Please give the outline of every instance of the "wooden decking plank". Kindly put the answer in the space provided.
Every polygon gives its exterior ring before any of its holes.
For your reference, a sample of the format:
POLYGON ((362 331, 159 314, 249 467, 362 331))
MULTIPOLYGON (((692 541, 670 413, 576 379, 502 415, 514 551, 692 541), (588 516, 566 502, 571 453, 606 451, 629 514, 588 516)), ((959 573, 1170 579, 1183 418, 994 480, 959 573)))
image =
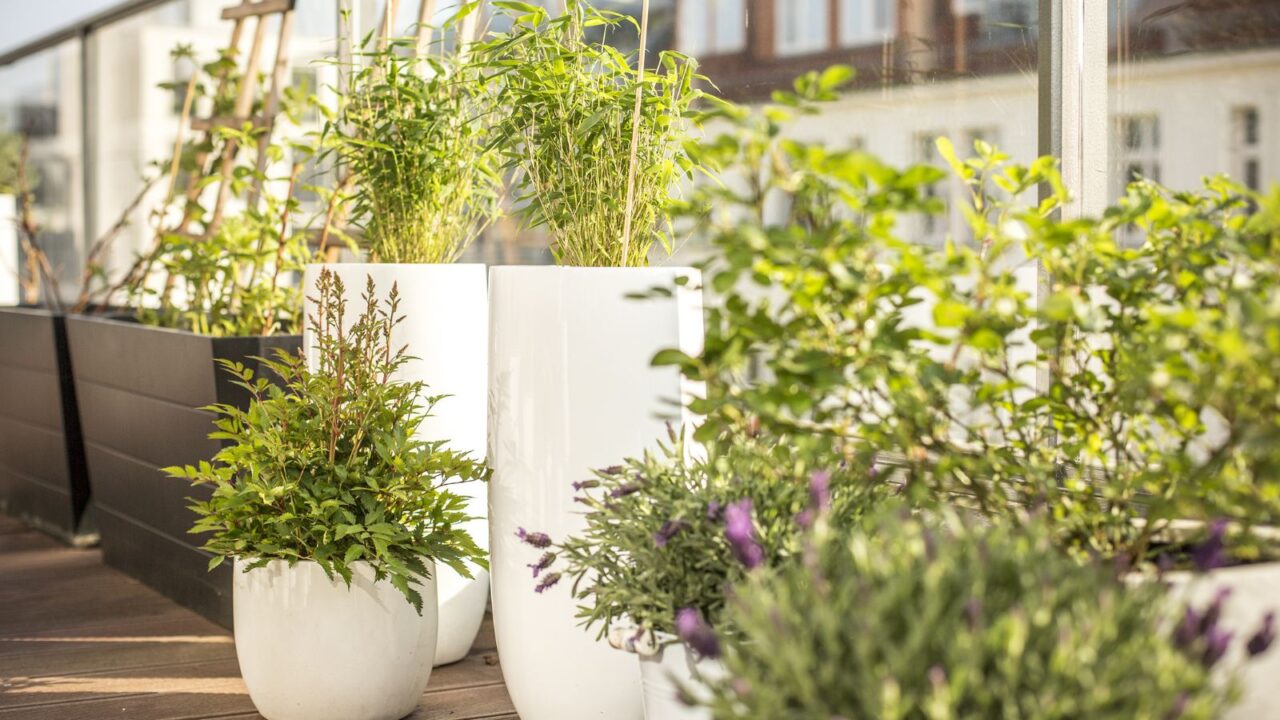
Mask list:
POLYGON ((452 720, 486 718, 514 713, 514 708, 503 685, 492 685, 435 692, 428 691, 423 703, 415 713, 409 716, 406 720, 452 720))
MULTIPOLYGON (((34 715, 43 708, 94 701, 116 702, 141 698, 150 695, 162 696, 179 695, 211 695, 239 697, 248 702, 247 692, 239 676, 238 666, 233 658, 211 661, 106 671, 74 675, 6 678, 4 692, 0 694, 0 711, 24 709, 34 715)), ((242 712, 247 708, 242 704, 227 707, 226 712, 242 712)))
POLYGON ((227 660, 235 660, 234 644, 216 638, 198 639, 192 641, 150 642, 140 639, 136 642, 96 642, 90 639, 67 638, 65 642, 26 642, 0 641, 0 646, 10 652, 0 656, 0 677, 26 677, 61 676, 91 673, 105 668, 128 669, 227 660))

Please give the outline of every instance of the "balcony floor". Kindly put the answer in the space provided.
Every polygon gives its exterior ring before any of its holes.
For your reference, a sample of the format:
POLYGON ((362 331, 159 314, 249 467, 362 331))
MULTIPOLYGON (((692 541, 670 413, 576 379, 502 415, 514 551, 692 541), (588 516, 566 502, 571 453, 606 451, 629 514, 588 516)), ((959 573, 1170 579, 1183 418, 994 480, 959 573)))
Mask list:
MULTIPOLYGON (((70 549, 12 519, 0 515, 0 720, 99 720, 104 717, 125 720, 247 720, 259 718, 240 679, 232 638, 226 631, 102 564, 100 551, 70 549)), ((412 720, 511 720, 517 717, 503 685, 490 622, 486 623, 471 655, 460 663, 434 670, 428 690, 412 720)))

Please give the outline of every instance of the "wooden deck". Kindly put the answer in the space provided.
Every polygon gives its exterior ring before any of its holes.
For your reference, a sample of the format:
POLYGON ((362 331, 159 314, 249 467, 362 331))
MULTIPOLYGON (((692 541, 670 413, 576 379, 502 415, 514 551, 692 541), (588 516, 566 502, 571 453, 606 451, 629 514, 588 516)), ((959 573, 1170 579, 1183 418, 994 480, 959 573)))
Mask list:
MULTIPOLYGON (((232 638, 226 631, 102 564, 99 551, 69 549, 5 516, 0 516, 0 720, 100 720, 107 717, 125 720, 247 720, 258 718, 239 675, 232 638)), ((412 720, 509 720, 517 718, 502 681, 491 626, 487 621, 470 657, 459 663, 433 671, 429 688, 412 720)))

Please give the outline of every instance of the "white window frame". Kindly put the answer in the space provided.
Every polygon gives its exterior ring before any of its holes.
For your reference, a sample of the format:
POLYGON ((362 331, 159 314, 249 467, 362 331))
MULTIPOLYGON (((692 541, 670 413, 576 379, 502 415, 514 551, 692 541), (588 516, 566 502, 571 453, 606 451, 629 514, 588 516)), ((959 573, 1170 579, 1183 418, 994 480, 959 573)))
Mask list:
POLYGON ((775 52, 780 57, 790 57, 823 52, 831 49, 830 36, 830 23, 831 9, 830 0, 783 0, 774 2, 775 52), (798 9, 806 9, 813 12, 801 13, 789 12, 798 9))
POLYGON ((1263 173, 1262 168, 1263 161, 1262 142, 1263 125, 1261 115, 1261 110, 1258 105, 1243 105, 1232 107, 1230 121, 1230 172, 1233 179, 1253 190, 1261 190, 1263 173))
POLYGON ((692 56, 710 56, 739 53, 747 49, 747 0, 679 0, 677 26, 679 50, 692 56))
POLYGON ((896 34, 897 14, 897 0, 839 0, 838 10, 839 36, 840 47, 846 48, 870 45, 886 42, 896 34))

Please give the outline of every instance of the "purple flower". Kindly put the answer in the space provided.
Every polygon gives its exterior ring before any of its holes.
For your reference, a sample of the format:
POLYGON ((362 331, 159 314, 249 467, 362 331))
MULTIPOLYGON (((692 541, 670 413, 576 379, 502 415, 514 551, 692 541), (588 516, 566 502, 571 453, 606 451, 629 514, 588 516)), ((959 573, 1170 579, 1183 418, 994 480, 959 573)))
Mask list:
POLYGON ((1176 645, 1183 650, 1189 649, 1201 635, 1202 616, 1196 609, 1188 605, 1185 609, 1182 619, 1174 629, 1173 638, 1176 645))
POLYGON ((1191 558, 1197 570, 1203 573, 1222 567, 1226 563, 1225 538, 1227 523, 1226 519, 1220 519, 1213 522, 1207 540, 1192 551, 1191 558))
POLYGON ((543 549, 548 547, 552 544, 552 540, 547 534, 539 532, 528 532, 521 526, 517 531, 516 536, 523 542, 536 548, 543 549))
POLYGON ((535 592, 541 594, 557 584, 561 578, 561 574, 557 572, 553 572, 545 575, 535 587, 535 592))
POLYGON ((713 500, 708 502, 706 516, 708 521, 713 522, 720 522, 723 518, 724 509, 722 504, 717 501, 713 500))
POLYGON ((555 562, 557 555, 552 552, 545 552, 536 563, 527 565, 532 569, 532 574, 535 579, 538 578, 540 573, 550 567, 555 562))
POLYGON ((749 570, 759 567, 764 562, 764 552, 756 539, 751 499, 744 499, 727 506, 724 511, 725 523, 725 535, 736 558, 749 570))
POLYGON ((1248 640, 1246 648, 1250 657, 1256 657, 1266 652, 1273 643, 1275 639, 1275 612, 1268 612, 1264 617, 1262 625, 1254 635, 1248 640))
POLYGON ((572 483, 575 491, 580 491, 586 489, 592 489, 598 487, 601 483, 597 480, 593 479, 589 479, 572 483))
POLYGON ((968 627, 973 630, 981 625, 983 614, 983 604, 981 599, 977 597, 972 597, 965 603, 964 613, 968 627))
POLYGON ((720 643, 714 631, 706 622, 701 612, 694 608, 685 607, 677 611, 675 624, 677 633, 681 640, 703 658, 719 658, 721 653, 720 643))
POLYGON ((629 483, 626 483, 617 487, 611 491, 610 496, 614 498, 618 498, 628 496, 637 492, 641 489, 642 486, 640 482, 633 482, 629 483))
POLYGON ((810 480, 810 496, 812 508, 820 513, 826 511, 830 508, 831 500, 830 484, 831 474, 827 471, 817 471, 812 474, 810 480))
POLYGON ((603 474, 611 476, 615 476, 622 473, 624 468, 620 465, 615 465, 606 468, 600 471, 603 474))
POLYGON ((1228 649, 1233 638, 1233 633, 1215 627, 1210 629, 1205 635, 1205 647, 1202 660, 1206 667, 1212 667, 1223 657, 1228 649))
POLYGON ((658 547, 665 547, 674 536, 687 527, 687 523, 683 521, 678 521, 666 520, 659 530, 653 534, 653 540, 658 547))
POLYGON ((944 668, 940 665, 933 665, 928 672, 928 678, 932 686, 936 689, 945 687, 947 683, 947 674, 944 668))
POLYGON ((1227 587, 1219 588, 1210 604, 1206 609, 1201 620, 1200 629, 1201 633, 1207 635, 1211 630, 1215 628, 1222 615, 1224 603, 1230 596, 1232 592, 1231 588, 1227 587))

